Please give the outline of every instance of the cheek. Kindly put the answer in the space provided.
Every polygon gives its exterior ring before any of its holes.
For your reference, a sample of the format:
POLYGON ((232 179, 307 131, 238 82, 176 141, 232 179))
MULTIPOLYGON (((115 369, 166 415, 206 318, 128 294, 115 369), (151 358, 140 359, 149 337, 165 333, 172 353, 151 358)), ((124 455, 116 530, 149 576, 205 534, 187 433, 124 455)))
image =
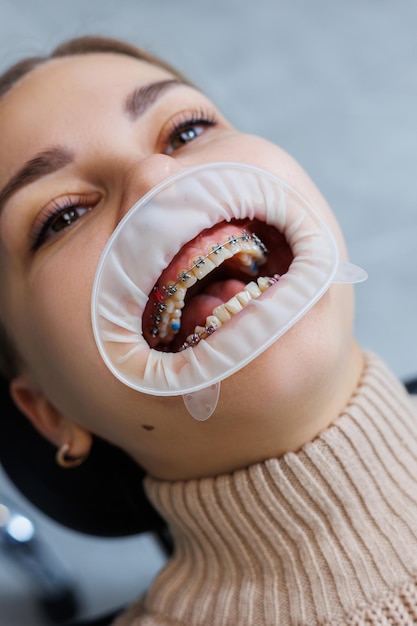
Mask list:
POLYGON ((99 223, 95 220, 79 226, 77 230, 65 234, 60 240, 53 242, 50 247, 40 251, 39 255, 35 257, 24 282, 25 297, 33 308, 41 335, 62 348, 67 348, 64 354, 68 354, 68 345, 83 351, 83 346, 89 345, 92 338, 90 315, 91 292, 95 274, 101 254, 112 230, 107 223, 99 223))
POLYGON ((28 364, 39 383, 53 399, 60 397, 60 393, 65 390, 65 383, 77 380, 98 369, 99 358, 96 351, 90 320, 90 308, 91 290, 95 271, 101 249, 90 248, 70 242, 62 246, 43 251, 39 257, 34 259, 32 266, 19 280, 15 279, 12 310, 11 327, 23 358, 28 364))
POLYGON ((181 398, 160 398, 141 394, 125 386, 113 376, 98 353, 92 330, 90 310, 92 286, 98 259, 99 251, 88 258, 80 253, 71 255, 72 260, 64 265, 48 261, 35 270, 25 291, 24 305, 20 307, 21 314, 15 328, 20 330, 19 345, 24 358, 29 364, 38 382, 50 400, 61 413, 99 435, 129 450, 129 441, 125 433, 136 432, 142 423, 157 422, 159 426, 162 418, 172 414, 173 409, 181 416, 186 415, 181 398))
POLYGON ((321 398, 319 390, 327 387, 328 383, 334 378, 350 349, 353 331, 353 288, 349 285, 333 285, 311 310, 273 345, 239 373, 232 377, 229 400, 234 405, 233 397, 240 397, 245 402, 258 402, 261 397, 263 406, 267 406, 270 399, 272 412, 278 396, 280 399, 280 408, 293 405, 304 398, 309 401, 313 397, 321 398), (271 394, 270 389, 274 389, 275 393, 271 394))
POLYGON ((26 338, 26 347, 42 372, 55 378, 62 368, 82 373, 83 369, 88 366, 95 351, 90 319, 90 300, 92 277, 89 272, 72 265, 64 270, 58 267, 49 267, 37 272, 28 292, 28 332, 26 338))
POLYGON ((232 130, 230 136, 226 138, 219 144, 213 144, 213 153, 206 153, 206 161, 222 160, 240 162, 256 166, 270 172, 288 184, 301 195, 322 218, 329 227, 337 242, 342 259, 347 260, 346 246, 338 223, 334 214, 321 193, 314 183, 298 162, 280 147, 262 138, 252 135, 243 134, 232 130))
POLYGON ((56 282, 55 297, 51 299, 51 290, 44 287, 44 283, 39 275, 38 302, 33 311, 32 334, 37 338, 31 340, 32 361, 43 388, 49 399, 62 414, 97 435, 112 442, 134 457, 139 455, 144 463, 147 457, 149 442, 144 431, 149 428, 156 446, 166 439, 170 440, 176 433, 175 424, 188 418, 181 398, 160 398, 143 394, 131 389, 115 378, 105 364, 98 352, 93 335, 90 316, 91 277, 84 275, 78 280, 71 279, 61 286, 56 282))
POLYGON ((114 414, 120 410, 123 416, 128 414, 126 400, 129 390, 116 380, 108 369, 98 353, 93 336, 90 315, 90 298, 92 282, 92 272, 76 273, 74 263, 67 274, 55 268, 37 272, 30 289, 29 296, 33 303, 26 318, 22 349, 24 357, 28 362, 40 386, 50 401, 62 414, 102 437, 114 439, 118 436, 114 431, 114 414))

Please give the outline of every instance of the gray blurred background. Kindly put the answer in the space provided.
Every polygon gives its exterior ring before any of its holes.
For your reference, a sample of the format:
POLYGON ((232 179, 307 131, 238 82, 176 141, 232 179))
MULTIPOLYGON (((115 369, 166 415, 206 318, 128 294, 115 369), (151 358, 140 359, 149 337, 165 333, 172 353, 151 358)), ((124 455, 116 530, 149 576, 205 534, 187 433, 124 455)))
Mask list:
MULTIPOLYGON (((342 226, 353 261, 368 269, 369 281, 357 287, 357 334, 363 346, 381 354, 401 378, 417 376, 417 265, 415 259, 417 244, 417 195, 415 186, 417 165, 417 2, 413 0, 351 0, 345 3, 332 0, 212 0, 204 2, 181 0, 0 0, 0 71, 25 55, 43 53, 65 38, 90 33, 115 36, 147 48, 177 66, 202 88, 240 129, 258 134, 280 144, 303 165, 328 199, 342 226)), ((0 492, 31 514, 58 557, 79 583, 83 615, 94 615, 130 600, 143 590, 164 561, 156 544, 148 537, 106 541, 70 533, 36 513, 15 493, 5 477, 0 476, 0 492)), ((33 583, 23 572, 0 555, 0 626, 38 626, 47 624, 36 604, 33 583)))

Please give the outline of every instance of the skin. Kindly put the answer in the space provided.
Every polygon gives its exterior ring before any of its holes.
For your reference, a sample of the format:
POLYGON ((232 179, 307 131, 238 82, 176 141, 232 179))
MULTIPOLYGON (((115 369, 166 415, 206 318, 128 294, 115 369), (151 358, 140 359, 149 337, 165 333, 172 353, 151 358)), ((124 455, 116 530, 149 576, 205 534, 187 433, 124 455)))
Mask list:
POLYGON ((171 77, 167 71, 128 57, 110 54, 94 54, 52 60, 28 74, 0 100, 0 189, 32 155, 52 146, 62 145, 74 154, 74 161, 19 190, 8 199, 0 219, 1 316, 22 357, 21 373, 11 384, 12 397, 35 425, 56 447, 69 442, 72 455, 88 453, 93 432, 121 447, 156 477, 172 480, 214 475, 232 471, 303 446, 338 417, 355 389, 363 367, 361 353, 352 335, 353 288, 334 284, 311 311, 264 354, 224 382, 215 415, 203 424, 191 419, 180 397, 145 396, 121 384, 107 369, 97 351, 91 330, 90 302, 93 279, 102 249, 120 219, 142 195, 169 175, 188 167, 211 161, 238 161, 260 166, 283 178, 311 203, 332 228, 343 258, 347 257, 340 230, 326 202, 302 168, 285 152, 263 139, 242 134, 232 127, 200 92, 182 84, 168 90, 136 120, 124 113, 123 102, 132 89, 171 77), (87 209, 74 224, 50 236, 38 250, 31 250, 32 237, 46 208, 70 195, 73 200, 82 197, 87 209), (216 127, 197 126, 198 135, 181 147, 166 143, 171 123, 201 109, 216 117, 216 127))

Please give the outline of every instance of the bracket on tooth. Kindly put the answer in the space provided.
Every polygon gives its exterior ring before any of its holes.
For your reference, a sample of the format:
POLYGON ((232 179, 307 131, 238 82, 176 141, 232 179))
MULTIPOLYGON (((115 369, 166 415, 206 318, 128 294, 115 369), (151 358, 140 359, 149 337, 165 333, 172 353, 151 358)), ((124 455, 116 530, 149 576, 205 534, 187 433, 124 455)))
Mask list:
POLYGON ((177 288, 174 283, 174 285, 171 285, 166 288, 166 293, 168 297, 169 297, 175 294, 177 290, 177 288))
MULTIPOLYGON (((175 294, 178 290, 177 286, 181 283, 186 283, 191 277, 192 270, 202 267, 209 258, 210 254, 219 254, 227 244, 234 248, 240 241, 244 243, 251 241, 258 247, 262 254, 267 253, 267 248, 256 234, 251 234, 244 230, 241 235, 230 236, 223 244, 215 244, 206 256, 199 256, 194 262, 190 269, 179 272, 177 281, 172 284, 161 288, 156 285, 153 289, 156 300, 154 304, 157 313, 151 316, 155 326, 147 328, 154 339, 159 335, 159 329, 158 327, 162 320, 161 313, 167 309, 166 300, 175 294)), ((197 342, 187 340, 180 349, 183 349, 196 345, 201 339, 206 337, 214 332, 218 328, 209 325, 201 335, 197 334, 199 338, 197 342)), ((177 318, 171 325, 171 332, 177 333, 180 328, 180 324, 177 318)), ((255 260, 250 268, 250 274, 256 272, 259 263, 255 260)))
POLYGON ((181 346, 181 350, 183 350, 196 345, 201 341, 202 337, 198 333, 194 333, 188 337, 186 342, 181 346))
POLYGON ((191 275, 187 272, 183 271, 185 272, 181 272, 178 277, 181 282, 185 282, 190 279, 191 275))
POLYGON ((266 246, 265 245, 255 233, 254 235, 253 233, 252 238, 254 242, 260 249, 264 254, 268 253, 268 250, 266 246))

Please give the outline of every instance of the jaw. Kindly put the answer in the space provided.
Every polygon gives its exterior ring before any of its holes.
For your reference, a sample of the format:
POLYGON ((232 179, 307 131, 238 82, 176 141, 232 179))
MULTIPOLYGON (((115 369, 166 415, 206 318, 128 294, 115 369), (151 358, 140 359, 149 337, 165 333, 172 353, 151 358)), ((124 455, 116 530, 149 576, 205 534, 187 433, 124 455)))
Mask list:
POLYGON ((98 348, 111 371, 127 385, 143 392, 158 395, 182 395, 209 388, 247 364, 281 336, 311 308, 329 287, 338 265, 338 250, 331 233, 311 207, 282 181, 266 172, 249 166, 223 163, 206 165, 184 171, 159 185, 131 209, 114 233, 104 251, 97 271, 92 300, 93 327, 98 348))

